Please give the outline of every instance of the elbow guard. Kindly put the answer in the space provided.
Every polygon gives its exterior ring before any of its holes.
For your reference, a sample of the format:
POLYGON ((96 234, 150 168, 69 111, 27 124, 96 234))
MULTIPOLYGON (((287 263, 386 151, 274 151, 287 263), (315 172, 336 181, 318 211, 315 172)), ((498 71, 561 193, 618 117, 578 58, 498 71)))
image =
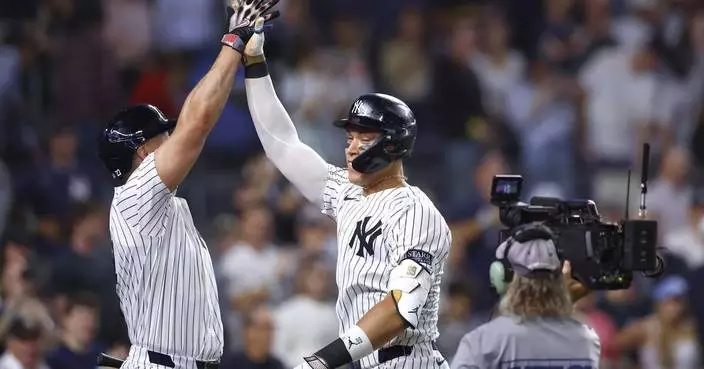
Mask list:
POLYGON ((408 326, 414 329, 418 324, 421 311, 427 299, 432 283, 432 276, 428 270, 412 259, 405 259, 391 271, 389 283, 389 290, 395 303, 398 313, 408 326))

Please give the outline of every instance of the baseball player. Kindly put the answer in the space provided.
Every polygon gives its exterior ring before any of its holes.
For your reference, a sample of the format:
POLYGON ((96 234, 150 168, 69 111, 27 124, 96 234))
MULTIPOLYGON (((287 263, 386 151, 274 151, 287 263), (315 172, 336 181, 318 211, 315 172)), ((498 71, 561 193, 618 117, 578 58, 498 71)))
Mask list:
POLYGON ((363 368, 438 368, 449 366, 435 347, 434 341, 438 336, 437 326, 440 285, 451 239, 448 225, 429 198, 419 188, 406 184, 401 161, 411 153, 416 136, 416 120, 410 108, 399 99, 383 94, 365 94, 354 101, 347 118, 334 123, 347 133, 346 168, 341 168, 328 164, 314 151, 300 141, 293 123, 275 93, 263 52, 264 35, 256 34, 244 49, 247 62, 245 83, 249 106, 258 134, 268 157, 308 200, 320 206, 323 212, 337 222, 338 254, 336 280, 339 290, 336 308, 340 323, 339 338, 304 359, 301 368, 335 368, 348 364, 363 368))
POLYGON ((196 229, 186 200, 175 196, 175 192, 196 161, 207 137, 218 118, 232 88, 236 70, 241 60, 244 46, 254 32, 261 32, 265 22, 276 17, 279 13, 270 10, 278 0, 234 1, 229 10, 229 31, 222 39, 222 48, 211 69, 188 96, 177 121, 167 119, 156 107, 149 105, 134 106, 121 111, 109 122, 99 139, 99 156, 112 175, 115 188, 110 214, 110 228, 117 278, 117 290, 132 346, 122 368, 185 368, 192 369, 217 368, 223 351, 223 330, 213 269, 207 246, 196 229))
POLYGON ((492 284, 502 296, 499 306, 501 316, 481 326, 464 336, 452 361, 451 369, 557 368, 584 369, 599 369, 601 348, 599 339, 593 329, 572 318, 574 293, 570 284, 570 271, 563 266, 555 246, 555 236, 550 229, 539 223, 532 223, 519 227, 512 236, 495 250, 497 259, 491 266, 490 275, 492 284))

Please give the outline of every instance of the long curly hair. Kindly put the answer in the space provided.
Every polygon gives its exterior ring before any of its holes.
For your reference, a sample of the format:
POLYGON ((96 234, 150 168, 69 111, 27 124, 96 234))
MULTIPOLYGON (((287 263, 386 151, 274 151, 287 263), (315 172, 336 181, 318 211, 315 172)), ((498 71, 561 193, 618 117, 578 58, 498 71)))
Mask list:
POLYGON ((518 275, 515 275, 506 292, 502 298, 499 305, 499 310, 502 314, 516 316, 520 321, 524 321, 530 318, 537 317, 567 317, 573 315, 573 306, 566 282, 561 274, 549 275, 539 278, 529 278, 518 275))

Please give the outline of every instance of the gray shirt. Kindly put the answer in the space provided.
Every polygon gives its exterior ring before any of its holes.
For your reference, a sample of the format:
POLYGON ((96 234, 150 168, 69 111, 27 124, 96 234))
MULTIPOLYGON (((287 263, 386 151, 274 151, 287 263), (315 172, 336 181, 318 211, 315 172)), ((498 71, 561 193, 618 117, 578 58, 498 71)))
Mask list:
POLYGON ((571 318, 538 318, 519 323, 512 317, 501 316, 465 335, 461 341, 451 364, 451 369, 592 369, 598 369, 601 349, 599 339, 593 329, 571 318))

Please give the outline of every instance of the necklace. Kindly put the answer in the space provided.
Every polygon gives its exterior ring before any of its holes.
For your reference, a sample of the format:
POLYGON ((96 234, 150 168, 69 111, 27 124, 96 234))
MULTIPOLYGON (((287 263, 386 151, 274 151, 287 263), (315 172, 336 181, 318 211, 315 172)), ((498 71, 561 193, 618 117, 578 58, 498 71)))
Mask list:
POLYGON ((385 182, 392 179, 400 179, 404 184, 407 179, 407 177, 402 175, 389 175, 391 176, 386 176, 382 177, 376 181, 369 185, 363 187, 364 192, 368 193, 372 191, 370 191, 384 182, 385 182))

